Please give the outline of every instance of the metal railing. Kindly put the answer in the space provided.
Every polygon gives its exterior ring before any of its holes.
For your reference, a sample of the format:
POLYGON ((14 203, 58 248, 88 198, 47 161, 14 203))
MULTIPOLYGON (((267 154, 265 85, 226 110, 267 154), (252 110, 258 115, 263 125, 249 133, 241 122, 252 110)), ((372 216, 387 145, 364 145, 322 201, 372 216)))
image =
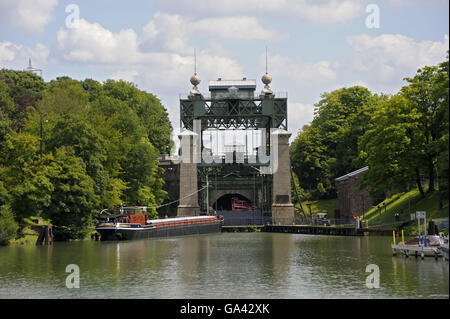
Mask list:
MULTIPOLYGON (((352 227, 357 228, 357 220, 341 219, 329 219, 326 221, 319 221, 312 219, 308 217, 306 218, 302 216, 296 216, 292 218, 287 218, 271 217, 266 224, 273 225, 278 225, 282 226, 291 225, 307 226, 328 227, 345 227, 347 228, 352 227)), ((365 221, 361 221, 360 228, 365 228, 365 221)))
POLYGON ((224 226, 248 226, 252 225, 256 226, 267 225, 272 225, 289 226, 293 225, 304 226, 327 227, 350 228, 366 228, 366 220, 361 220, 341 219, 315 220, 308 217, 298 216, 287 218, 273 217, 270 212, 256 211, 219 211, 216 213, 224 217, 224 226))
MULTIPOLYGON (((242 97, 238 96, 240 95, 235 96, 239 99, 242 99, 246 100, 250 98, 254 100, 260 100, 260 93, 258 92, 254 92, 254 95, 242 95, 242 97)), ((274 92, 276 100, 277 99, 287 99, 288 97, 288 92, 274 92)), ((189 93, 180 93, 179 95, 179 99, 182 100, 188 100, 189 98, 189 93)), ((203 99, 206 100, 213 100, 211 93, 207 92, 209 93, 202 94, 203 99)), ((225 99, 232 98, 232 96, 226 97, 227 96, 220 97, 222 96, 217 96, 213 99, 215 100, 220 100, 225 99)))

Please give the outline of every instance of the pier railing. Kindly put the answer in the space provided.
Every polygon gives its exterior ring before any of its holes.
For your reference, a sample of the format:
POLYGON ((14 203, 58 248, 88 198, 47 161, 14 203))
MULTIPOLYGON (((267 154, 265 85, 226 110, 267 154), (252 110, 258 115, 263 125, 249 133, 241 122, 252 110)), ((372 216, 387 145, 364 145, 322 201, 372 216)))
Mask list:
MULTIPOLYGON (((269 223, 269 224, 274 225, 299 225, 312 226, 333 227, 354 227, 356 228, 358 221, 349 219, 338 219, 316 220, 301 216, 296 216, 292 218, 287 218, 271 217, 269 223)), ((360 224, 359 227, 362 228, 366 226, 364 221, 359 221, 360 224)))
POLYGON ((393 224, 379 225, 368 225, 365 220, 339 219, 334 219, 318 220, 307 217, 296 215, 295 217, 285 218, 273 217, 269 211, 222 211, 218 213, 224 217, 224 226, 253 226, 274 225, 289 226, 294 225, 303 226, 307 226, 349 228, 380 228, 380 226, 387 226, 401 224, 405 222, 400 221, 393 224))

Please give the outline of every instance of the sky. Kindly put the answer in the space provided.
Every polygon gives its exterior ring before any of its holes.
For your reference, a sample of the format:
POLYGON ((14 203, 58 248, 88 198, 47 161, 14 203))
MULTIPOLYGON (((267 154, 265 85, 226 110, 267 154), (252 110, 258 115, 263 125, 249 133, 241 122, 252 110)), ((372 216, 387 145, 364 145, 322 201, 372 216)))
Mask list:
POLYGON ((91 78, 101 82, 107 79, 121 79, 135 83, 139 89, 155 94, 167 109, 176 135, 179 131, 179 95, 188 93, 192 87, 189 80, 194 72, 194 47, 197 54, 197 73, 201 80, 199 90, 207 94, 209 81, 218 79, 256 79, 258 92, 264 87, 261 78, 265 71, 265 54, 267 46, 268 72, 272 78, 271 88, 275 92, 288 92, 288 130, 294 135, 314 118, 314 106, 321 98, 321 94, 340 88, 361 85, 376 93, 394 94, 405 84, 404 77, 413 77, 418 69, 426 65, 435 65, 445 59, 449 45, 449 0, 235 0, 219 1, 197 0, 129 0, 125 1, 105 0, 0 0, 0 68, 25 69, 30 57, 34 67, 41 69, 46 82, 63 75, 80 80, 91 78))

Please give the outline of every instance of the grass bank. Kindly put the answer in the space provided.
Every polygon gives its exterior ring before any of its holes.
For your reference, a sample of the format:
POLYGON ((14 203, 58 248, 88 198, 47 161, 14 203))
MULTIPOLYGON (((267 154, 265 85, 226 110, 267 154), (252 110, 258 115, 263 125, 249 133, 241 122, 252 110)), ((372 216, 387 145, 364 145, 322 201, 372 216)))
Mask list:
MULTIPOLYGON (((408 235, 417 235, 418 226, 416 221, 410 221, 410 215, 418 211, 425 211, 427 218, 427 224, 430 219, 449 217, 449 201, 444 201, 443 207, 439 210, 438 193, 437 191, 429 193, 423 198, 416 188, 408 192, 403 192, 394 194, 364 214, 364 219, 368 220, 369 226, 379 226, 379 228, 395 228, 395 214, 398 213, 401 221, 409 221, 408 225, 404 229, 408 235)), ((309 216, 308 204, 310 204, 312 215, 326 210, 330 218, 334 218, 334 210, 338 208, 338 199, 327 199, 325 200, 314 200, 301 202, 304 209, 309 216)), ((444 233, 448 232, 447 229, 444 233)))
POLYGON ((334 210, 338 208, 338 202, 336 197, 335 199, 313 200, 307 201, 303 201, 302 204, 303 208, 309 217, 309 209, 308 205, 310 205, 312 215, 326 211, 328 214, 329 218, 334 218, 334 210))
POLYGON ((410 213, 414 215, 416 211, 426 211, 427 223, 431 218, 438 218, 449 217, 449 201, 444 201, 443 208, 439 209, 438 197, 439 195, 437 191, 429 193, 423 198, 417 189, 415 189, 408 192, 397 193, 386 199, 381 203, 374 207, 364 215, 364 218, 368 220, 369 224, 373 226, 377 225, 381 226, 394 223, 395 221, 395 213, 398 213, 401 221, 409 221, 409 222, 405 230, 409 235, 416 235, 418 227, 417 225, 417 221, 410 221, 410 213))

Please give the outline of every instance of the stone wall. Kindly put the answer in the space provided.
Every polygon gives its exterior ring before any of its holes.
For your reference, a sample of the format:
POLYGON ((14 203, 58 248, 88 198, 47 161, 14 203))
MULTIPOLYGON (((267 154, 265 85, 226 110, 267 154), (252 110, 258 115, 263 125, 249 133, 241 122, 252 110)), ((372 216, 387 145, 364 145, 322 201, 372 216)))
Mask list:
POLYGON ((355 216, 361 216, 372 208, 373 202, 370 193, 370 188, 360 189, 360 184, 363 176, 366 171, 362 171, 355 174, 351 173, 337 179, 336 183, 338 202, 340 214, 340 218, 344 219, 352 215, 355 216))

